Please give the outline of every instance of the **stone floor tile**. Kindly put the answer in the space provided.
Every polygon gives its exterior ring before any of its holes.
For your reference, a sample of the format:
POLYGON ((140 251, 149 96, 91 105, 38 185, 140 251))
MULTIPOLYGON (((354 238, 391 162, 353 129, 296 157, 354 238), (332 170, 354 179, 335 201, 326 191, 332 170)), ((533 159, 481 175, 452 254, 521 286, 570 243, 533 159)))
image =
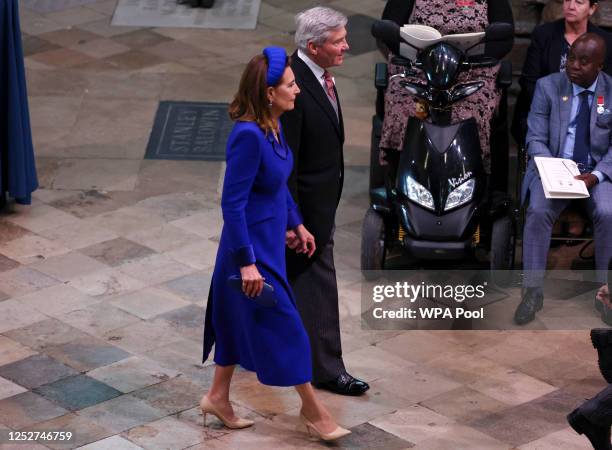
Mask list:
POLYGON ((12 330, 4 333, 9 338, 16 342, 35 350, 40 351, 52 346, 64 344, 73 341, 88 337, 88 335, 77 329, 59 320, 52 318, 31 324, 25 327, 12 330))
POLYGON ((176 252, 180 252, 186 247, 183 247, 178 250, 173 251, 166 254, 156 254, 137 260, 128 261, 122 264, 119 268, 121 272, 144 282, 148 285, 162 283, 195 272, 197 268, 192 265, 181 264, 180 260, 176 256, 176 252))
POLYGON ((145 319, 150 319, 161 314, 189 305, 189 303, 164 290, 153 288, 147 288, 131 293, 112 298, 109 303, 135 316, 145 319))
POLYGON ((335 446, 347 449, 365 449, 378 448, 403 450, 414 447, 414 444, 376 427, 368 423, 364 423, 351 428, 352 433, 348 436, 339 440, 335 446))
POLYGON ((571 362, 566 359, 562 359, 562 355, 556 354, 549 357, 537 358, 521 364, 515 367, 521 372, 554 386, 561 387, 571 383, 577 382, 590 375, 595 375, 599 372, 595 363, 596 355, 592 361, 594 364, 582 364, 575 362, 571 362))
POLYGON ((5 214, 1 213, 0 216, 0 245, 5 243, 25 236, 31 233, 26 229, 6 220, 7 217, 11 217, 5 214))
POLYGON ((82 410, 78 414, 115 433, 119 433, 126 430, 158 419, 165 416, 165 412, 153 407, 146 402, 129 395, 124 395, 82 410))
POLYGON ((283 388, 261 385, 252 374, 243 378, 248 381, 241 381, 240 376, 234 375, 233 387, 234 391, 234 401, 265 416, 284 413, 291 411, 295 411, 301 404, 299 397, 293 388, 283 388))
POLYGON ((115 435, 81 447, 79 447, 79 450, 140 450, 143 448, 134 444, 128 440, 118 435, 115 435))
POLYGON ((22 206, 17 209, 14 213, 5 217, 5 220, 36 233, 43 230, 60 226, 64 226, 72 224, 78 221, 75 217, 49 205, 40 204, 33 208, 29 208, 22 206))
POLYGON ((343 351, 343 359, 347 367, 350 367, 351 373, 355 376, 368 382, 381 378, 397 375, 402 375, 406 369, 415 364, 384 350, 378 346, 368 346, 349 353, 343 351))
MULTIPOLYGON (((0 303, 0 333, 23 327, 48 318, 42 314, 32 307, 25 305, 14 299, 10 299, 0 303)), ((6 273, 10 273, 13 271, 5 272, 6 273)))
POLYGON ((533 401, 471 421, 466 425, 506 443, 517 446, 530 442, 540 437, 567 427, 566 414, 574 408, 584 400, 562 391, 555 391, 533 401))
POLYGON ((114 233, 101 227, 92 226, 92 224, 80 221, 71 225, 45 230, 37 233, 48 239, 59 243, 65 247, 74 250, 80 249, 86 247, 117 238, 118 236, 114 233))
POLYGON ((127 393, 153 385, 163 382, 176 377, 181 373, 163 366, 148 358, 139 356, 134 356, 103 367, 98 368, 88 372, 88 376, 98 380, 122 392, 127 393))
MULTIPOLYGON (((150 195, 158 195, 184 191, 191 192, 197 192, 204 195, 208 201, 217 201, 220 197, 219 187, 222 163, 218 162, 190 161, 176 161, 146 160, 142 162, 136 191, 146 192, 150 195)), ((169 99, 177 100, 173 94, 169 99)), ((192 97, 189 101, 195 101, 192 97)))
POLYGON ((114 329, 124 327, 131 324, 141 323, 141 319, 125 312, 106 303, 102 302, 91 305, 81 309, 77 309, 65 314, 56 316, 62 321, 84 332, 101 338, 106 333, 114 329))
MULTIPOLYGON (((107 73, 93 74, 88 77, 89 81, 89 87, 86 96, 93 98, 99 98, 101 97, 114 99, 159 100, 159 91, 162 81, 162 76, 153 74, 111 72, 107 73)), ((144 154, 144 148, 141 153, 144 154)))
POLYGON ((413 366, 406 369, 402 375, 397 375, 376 380, 376 386, 381 389, 392 392, 397 396, 405 399, 413 403, 421 402, 425 400, 460 387, 459 383, 425 366, 413 366), (410 380, 409 384, 405 380, 410 380))
POLYGON ((81 249, 80 252, 93 258, 109 266, 114 267, 119 266, 124 263, 130 261, 144 258, 155 253, 152 249, 141 245, 121 237, 103 242, 81 249))
POLYGON ((85 339, 80 339, 75 341, 45 349, 45 353, 63 363, 74 368, 79 371, 84 372, 100 367, 105 366, 114 362, 127 358, 130 354, 119 348, 111 345, 105 341, 92 337, 85 339))
POLYGON ((102 269, 108 268, 108 266, 99 262, 92 258, 75 251, 61 255, 50 257, 45 260, 30 265, 30 267, 38 271, 61 281, 66 282, 102 269))
POLYGON ((129 440, 144 448, 160 450, 167 449, 182 449, 197 444, 202 441, 203 436, 202 431, 195 426, 189 424, 178 420, 173 417, 165 417, 165 418, 133 428, 126 432, 125 435, 129 440))
POLYGON ((129 47, 133 49, 138 49, 155 46, 164 42, 172 41, 172 39, 157 33, 153 30, 145 29, 139 29, 136 31, 126 33, 113 37, 112 40, 118 43, 129 47))
POLYGON ((72 49, 96 59, 100 59, 104 58, 129 51, 131 49, 124 45, 119 44, 107 38, 96 38, 98 39, 93 39, 86 42, 79 42, 71 46, 72 49))
POLYGON ((86 375, 76 375, 76 376, 64 378, 57 381, 34 389, 34 392, 70 411, 77 411, 100 403, 111 399, 120 396, 121 392, 105 384, 86 375))
POLYGON ((214 265, 218 248, 218 243, 210 240, 201 240, 175 249, 168 252, 166 254, 175 260, 199 270, 209 269, 214 265))
POLYGON ((419 405, 414 405, 376 418, 368 423, 410 442, 417 444, 426 440, 437 436, 446 434, 454 424, 453 420, 419 405))
POLYGON ((60 47, 45 40, 35 36, 23 36, 22 42, 23 46, 23 52, 25 57, 30 56, 39 53, 45 52, 50 50, 54 50, 60 47))
POLYGON ((80 447, 87 444, 110 436, 113 433, 93 421, 87 419, 73 413, 70 413, 35 425, 31 429, 39 431, 72 431, 73 435, 73 439, 69 442, 64 444, 58 441, 54 442, 44 442, 48 447, 54 449, 63 449, 80 447))
POLYGON ((426 400, 420 403, 422 405, 459 423, 465 423, 507 409, 511 406, 464 386, 456 389, 426 400))
POLYGON ((3 399, 14 396, 27 391, 27 389, 8 380, 4 378, 0 377, 0 400, 3 399))
POLYGON ((266 420, 258 422, 253 426, 243 430, 234 430, 217 439, 210 439, 190 448, 190 450, 196 450, 211 449, 218 450, 232 448, 280 448, 289 450, 304 449, 322 448, 322 445, 315 441, 311 441, 306 433, 300 433, 295 430, 295 426, 298 422, 292 422, 293 427, 288 428, 277 421, 266 420))
MULTIPOLYGON (((113 200, 109 193, 103 192, 96 190, 87 190, 85 191, 80 191, 72 196, 67 197, 53 201, 50 205, 69 213, 79 218, 91 217, 99 214, 117 210, 124 205, 120 202, 113 200)), ((94 229, 99 227, 93 225, 94 229)))
POLYGON ((0 244, 0 252, 6 256, 23 264, 28 264, 39 261, 49 257, 69 253, 69 249, 55 242, 33 234, 29 234, 22 237, 0 244))
POLYGON ((428 331, 414 330, 384 341, 378 345, 381 348, 414 363, 426 363, 433 359, 442 357, 445 355, 456 355, 457 351, 461 350, 463 347, 457 344, 453 344, 438 336, 432 331, 428 331))
MULTIPOLYGON (((56 189, 93 190, 132 190, 136 183, 138 170, 141 162, 136 160, 98 159, 75 159, 64 159, 57 173, 53 186, 56 189)), ((105 219, 99 222, 99 226, 106 226, 105 219)), ((78 127, 86 126, 77 122, 78 127)), ((113 227, 109 227, 112 231, 116 231, 113 227)), ((83 104, 81 110, 86 106, 83 104)))
POLYGON ((222 229, 223 223, 220 210, 210 210, 208 211, 202 212, 180 219, 170 222, 174 226, 180 228, 192 233, 208 239, 214 236, 220 235, 222 229))
POLYGON ((20 429, 26 427, 30 427, 34 424, 64 415, 67 411, 59 406, 32 392, 25 392, 12 397, 0 400, 0 422, 4 423, 13 429, 20 429))
POLYGON ((69 47, 77 44, 84 43, 97 38, 95 34, 84 31, 77 28, 73 28, 71 27, 38 35, 39 38, 62 47, 69 47))
POLYGON ((32 349, 6 336, 0 336, 0 366, 15 362, 36 354, 32 349))
POLYGON ((53 31, 59 30, 64 28, 64 26, 58 23, 39 15, 31 20, 25 21, 21 24, 21 32, 30 35, 34 35, 34 36, 53 31))
POLYGON ((162 347, 181 340, 181 336, 174 332, 170 327, 159 324, 153 324, 145 322, 136 323, 121 328, 115 329, 104 334, 104 338, 109 342, 134 354, 143 354, 158 347, 162 347))
POLYGON ((187 245, 196 243, 202 240, 201 237, 187 232, 170 224, 165 224, 161 226, 131 233, 126 236, 130 240, 151 248, 158 252, 164 252, 176 249, 187 245))
POLYGON ((157 316, 154 322, 161 321, 165 323, 178 333, 185 337, 201 340, 203 336, 203 325, 205 317, 205 312, 204 308, 193 304, 189 304, 186 306, 163 313, 157 316))
POLYGON ((143 52, 142 50, 133 50, 103 59, 113 65, 116 69, 128 71, 138 70, 158 64, 163 63, 164 59, 158 56, 143 52))
MULTIPOLYGON (((201 360, 203 351, 202 338, 197 341, 189 339, 181 339, 174 342, 154 349, 143 354, 147 357, 157 362, 164 367, 179 371, 187 378, 195 384, 202 386, 209 386, 212 380, 214 369, 212 361, 208 361, 203 365, 201 360)), ((241 379, 239 375, 237 379, 241 379)))
POLYGON ((0 292, 0 302, 10 299, 12 297, 7 294, 1 291, 0 292))
POLYGON ((33 308, 49 316, 56 316, 60 315, 95 304, 99 301, 65 284, 59 284, 20 296, 15 298, 21 305, 33 308))
POLYGON ((421 442, 415 446, 415 450, 445 450, 451 448, 455 449, 494 450, 508 450, 508 444, 490 437, 485 434, 466 426, 456 425, 451 425, 444 433, 421 442))
POLYGON ((557 388, 539 380, 512 369, 501 370, 487 374, 479 379, 469 384, 468 387, 484 394, 499 401, 512 405, 519 405, 537 398, 557 390, 557 388))
POLYGON ((584 450, 588 445, 588 441, 584 436, 578 435, 572 428, 568 427, 561 430, 554 432, 535 440, 517 447, 520 450, 554 450, 558 449, 571 450, 584 450))
POLYGON ((169 281, 160 286, 170 291, 184 299, 200 305, 204 305, 208 296, 212 275, 206 272, 195 272, 195 273, 169 281))
POLYGON ((48 356, 43 354, 38 354, 0 367, 0 376, 27 388, 31 389, 77 374, 75 370, 48 356))
POLYGON ((61 48, 56 50, 52 50, 42 53, 38 53, 28 58, 32 60, 54 68, 63 68, 72 67, 89 62, 93 61, 94 59, 84 54, 68 48, 61 48))
POLYGON ((96 11, 92 9, 81 6, 82 7, 71 8, 66 10, 48 13, 46 17, 65 26, 73 26, 94 21, 103 19, 108 17, 107 15, 96 11))
POLYGON ((202 56, 202 51, 199 49, 184 42, 174 41, 168 41, 144 48, 143 51, 170 61, 178 61, 182 59, 202 56))
POLYGON ((163 410, 168 414, 173 414, 190 409, 199 404, 201 397, 203 393, 200 387, 195 385, 182 377, 176 377, 168 380, 140 390, 132 393, 134 397, 142 399, 157 409, 163 410))
POLYGON ((107 17, 103 19, 94 21, 83 24, 76 26, 80 29, 84 30, 89 31, 99 36, 107 37, 111 37, 134 31, 138 30, 138 27, 113 26, 110 24, 110 20, 107 17))
POLYGON ((93 217, 86 220, 112 230, 120 236, 124 236, 128 234, 148 228, 152 228, 160 226, 164 223, 163 219, 142 208, 134 207, 125 207, 112 212, 93 217))
POLYGON ((2 272, 13 269, 19 266, 21 264, 20 263, 0 254, 0 272, 2 272))

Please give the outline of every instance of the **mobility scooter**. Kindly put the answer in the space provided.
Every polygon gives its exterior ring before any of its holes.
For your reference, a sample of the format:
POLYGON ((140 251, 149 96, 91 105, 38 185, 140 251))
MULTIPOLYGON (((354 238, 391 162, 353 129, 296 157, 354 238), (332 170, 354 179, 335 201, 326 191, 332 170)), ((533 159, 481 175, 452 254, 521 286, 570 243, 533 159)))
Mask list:
MULTIPOLYGON (((441 41, 424 48, 417 48, 402 38, 399 26, 392 21, 376 21, 372 28, 372 34, 384 42, 406 44, 416 50, 417 59, 411 60, 400 55, 394 55, 392 63, 404 67, 404 72, 393 76, 403 78, 399 85, 429 107, 429 121, 409 117, 403 149, 400 155, 394 180, 385 179, 384 187, 375 187, 382 179, 380 173, 371 174, 370 207, 365 216, 362 231, 361 265, 365 278, 370 278, 367 272, 384 269, 388 254, 399 247, 410 257, 410 268, 415 268, 418 260, 457 261, 472 257, 480 250, 488 251, 491 270, 513 269, 514 257, 515 223, 511 198, 505 193, 490 191, 488 177, 484 170, 477 124, 474 118, 451 124, 451 112, 454 104, 476 92, 485 85, 482 81, 458 83, 459 74, 472 68, 495 66, 498 60, 483 56, 468 56, 469 49, 487 42, 507 39, 513 32, 512 24, 492 23, 473 46, 464 51, 448 42, 441 41), (406 81, 406 75, 418 68, 424 73, 426 83, 420 84, 406 81)), ((388 84, 386 64, 377 64, 375 82, 377 89, 384 90, 388 84)), ((511 67, 504 65, 497 80, 503 88, 511 84, 511 67)), ((379 164, 372 160, 372 166, 379 164)))

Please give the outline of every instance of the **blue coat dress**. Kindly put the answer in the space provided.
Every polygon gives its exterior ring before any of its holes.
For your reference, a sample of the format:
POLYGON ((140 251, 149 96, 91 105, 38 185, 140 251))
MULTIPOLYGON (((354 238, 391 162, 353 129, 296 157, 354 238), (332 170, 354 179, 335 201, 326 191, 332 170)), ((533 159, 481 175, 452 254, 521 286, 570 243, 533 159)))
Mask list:
POLYGON ((226 152, 227 163, 221 204, 224 222, 209 295, 205 324, 203 360, 206 360, 215 343, 214 361, 219 365, 224 366, 239 364, 247 370, 255 371, 260 382, 267 385, 291 386, 311 381, 311 359, 309 341, 298 312, 292 292, 286 278, 285 247, 285 231, 303 222, 287 187, 287 180, 291 172, 293 163, 292 154, 281 132, 281 144, 277 143, 270 132, 268 137, 254 122, 237 122, 229 136, 226 152), (240 275, 240 268, 253 262, 267 282, 273 285, 279 303, 272 307, 263 307, 226 284, 229 276, 240 275))

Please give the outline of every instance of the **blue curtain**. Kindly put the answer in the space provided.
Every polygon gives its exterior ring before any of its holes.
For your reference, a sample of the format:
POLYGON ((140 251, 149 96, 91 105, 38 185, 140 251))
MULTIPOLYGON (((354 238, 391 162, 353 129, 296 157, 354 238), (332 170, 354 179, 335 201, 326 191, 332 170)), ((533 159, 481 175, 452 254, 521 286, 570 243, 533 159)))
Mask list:
POLYGON ((31 133, 20 26, 17 0, 0 0, 0 204, 7 193, 19 203, 24 204, 31 204, 31 193, 38 188, 31 133))

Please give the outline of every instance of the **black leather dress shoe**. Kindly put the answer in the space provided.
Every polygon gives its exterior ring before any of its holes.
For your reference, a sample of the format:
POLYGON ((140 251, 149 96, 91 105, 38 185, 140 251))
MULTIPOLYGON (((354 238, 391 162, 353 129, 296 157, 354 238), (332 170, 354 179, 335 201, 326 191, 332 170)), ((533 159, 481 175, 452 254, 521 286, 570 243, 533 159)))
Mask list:
POLYGON ((522 296, 522 300, 515 311, 514 320, 518 325, 524 325, 534 320, 536 312, 541 310, 543 306, 543 292, 541 287, 530 287, 529 288, 525 288, 522 296))
POLYGON ((598 362, 600 371, 603 377, 608 383, 612 383, 612 329, 593 329, 591 332, 591 340, 594 347, 598 353, 598 362))
POLYGON ((369 388, 369 384, 354 377, 347 373, 343 373, 335 379, 327 382, 319 383, 314 383, 315 387, 333 392, 337 394, 351 396, 356 396, 364 394, 369 388))
POLYGON ((610 444, 610 427, 605 427, 594 424, 591 422, 579 412, 579 407, 567 415, 567 421, 578 434, 584 434, 589 440, 594 449, 595 450, 612 450, 612 446, 610 444))

